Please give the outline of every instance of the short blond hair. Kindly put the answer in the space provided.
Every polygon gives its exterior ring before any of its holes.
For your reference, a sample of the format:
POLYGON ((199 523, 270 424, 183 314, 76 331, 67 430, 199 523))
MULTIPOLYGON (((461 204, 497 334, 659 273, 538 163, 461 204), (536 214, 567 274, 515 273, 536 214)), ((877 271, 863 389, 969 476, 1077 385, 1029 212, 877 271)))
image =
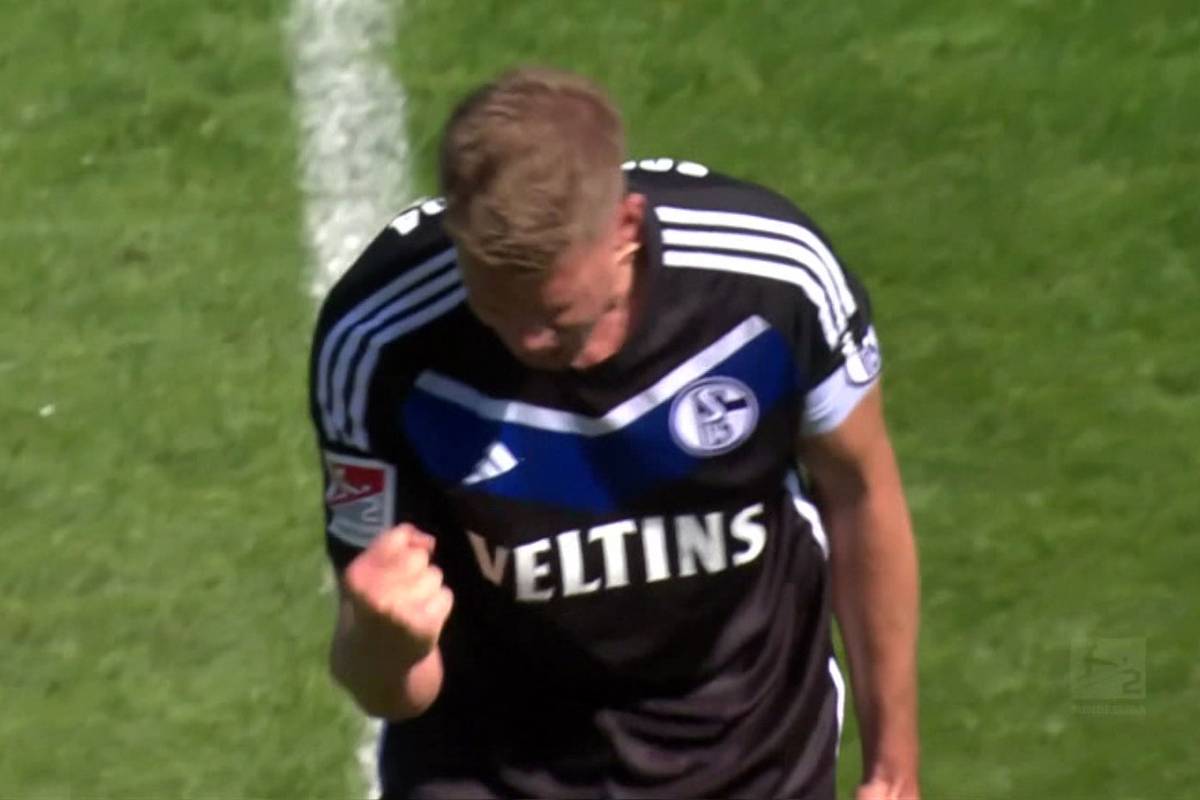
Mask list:
POLYGON ((618 111, 602 89, 582 76, 554 69, 521 68, 506 73, 470 94, 453 111, 443 131, 439 163, 441 189, 446 201, 445 223, 462 256, 477 264, 531 274, 547 271, 572 245, 592 242, 602 231, 625 191, 623 126, 618 111))

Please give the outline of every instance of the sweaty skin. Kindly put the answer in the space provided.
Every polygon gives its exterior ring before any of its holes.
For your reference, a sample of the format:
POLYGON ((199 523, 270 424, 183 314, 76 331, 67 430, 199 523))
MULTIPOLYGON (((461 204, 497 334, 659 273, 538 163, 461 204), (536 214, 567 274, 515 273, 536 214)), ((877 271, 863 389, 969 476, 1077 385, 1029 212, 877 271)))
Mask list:
POLYGON ((410 525, 402 525, 379 536, 347 568, 339 584, 338 622, 331 652, 331 671, 369 715, 396 720, 418 716, 436 699, 444 676, 437 640, 453 605, 452 593, 443 585, 441 570, 429 562, 434 549, 434 538, 410 525))
POLYGON ((819 508, 829 535, 831 580, 834 612, 846 649, 862 743, 863 782, 857 790, 857 800, 914 800, 919 797, 916 662, 919 609, 919 585, 916 547, 898 469, 884 419, 881 386, 877 383, 842 424, 829 433, 802 439, 798 452, 814 484, 819 508))

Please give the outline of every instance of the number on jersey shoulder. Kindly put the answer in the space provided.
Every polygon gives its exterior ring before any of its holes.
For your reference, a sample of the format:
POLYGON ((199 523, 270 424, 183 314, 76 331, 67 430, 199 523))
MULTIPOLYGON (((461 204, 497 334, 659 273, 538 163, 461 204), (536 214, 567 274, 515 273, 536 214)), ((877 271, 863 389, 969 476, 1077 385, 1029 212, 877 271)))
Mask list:
POLYGON ((683 175, 694 177, 703 177, 709 174, 709 169, 704 165, 690 161, 679 161, 669 158, 655 158, 651 159, 631 160, 624 163, 622 167, 625 171, 638 170, 653 172, 664 173, 673 171, 683 175))
POLYGON ((428 217, 435 216, 442 213, 445 209, 445 201, 439 197, 433 198, 425 197, 420 199, 399 213, 388 226, 402 236, 408 235, 420 225, 423 216, 428 217))

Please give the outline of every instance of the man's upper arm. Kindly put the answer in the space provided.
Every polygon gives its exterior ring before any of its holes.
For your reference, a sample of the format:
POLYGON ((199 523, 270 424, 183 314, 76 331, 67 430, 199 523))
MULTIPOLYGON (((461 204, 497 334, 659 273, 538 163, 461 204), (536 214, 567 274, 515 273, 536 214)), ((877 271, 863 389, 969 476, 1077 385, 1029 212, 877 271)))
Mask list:
POLYGON ((876 380, 844 419, 834 428, 823 433, 802 436, 798 446, 798 453, 823 507, 855 502, 862 497, 869 484, 898 481, 894 457, 883 414, 881 384, 876 380))
POLYGON ((843 268, 829 244, 819 237, 816 241, 824 245, 819 261, 829 276, 826 282, 834 285, 822 294, 810 294, 802 299, 797 328, 797 348, 806 385, 801 418, 801 437, 812 437, 827 434, 840 426, 859 405, 878 382, 882 361, 877 335, 872 320, 870 299, 865 289, 855 276, 843 268))
POLYGON ((325 297, 317 322, 309 356, 309 406, 323 470, 327 550, 339 572, 381 532, 407 521, 429 532, 437 527, 433 518, 437 505, 427 473, 404 439, 398 409, 431 349, 418 340, 420 331, 454 309, 462 293, 454 250, 441 225, 442 202, 430 199, 407 208, 379 233, 325 297), (418 305, 431 297, 437 302, 418 305))
POLYGON ((401 438, 394 410, 403 388, 390 366, 365 370, 356 355, 372 331, 373 317, 365 312, 380 304, 375 298, 386 289, 390 261, 395 258, 388 244, 395 245, 398 237, 390 228, 374 241, 348 276, 332 290, 319 315, 310 355, 309 406, 322 471, 326 550, 335 568, 339 573, 381 533, 405 521, 426 527, 428 495, 423 474, 401 438), (368 268, 365 279, 354 271, 361 267, 368 268))

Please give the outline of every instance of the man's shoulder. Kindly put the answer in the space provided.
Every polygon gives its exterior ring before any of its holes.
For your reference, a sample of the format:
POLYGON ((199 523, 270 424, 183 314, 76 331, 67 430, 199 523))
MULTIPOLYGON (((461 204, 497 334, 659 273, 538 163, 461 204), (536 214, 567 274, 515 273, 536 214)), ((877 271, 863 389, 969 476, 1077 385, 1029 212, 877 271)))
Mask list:
POLYGON ((700 211, 717 211, 761 216, 783 222, 811 225, 809 217, 786 196, 762 184, 713 169, 699 162, 669 158, 630 160, 623 165, 629 180, 630 189, 646 193, 652 212, 662 208, 679 208, 700 211))
MULTIPOLYGON (((631 189, 643 191, 647 198, 647 213, 658 236, 664 266, 723 272, 743 278, 749 284, 782 282, 803 288, 816 280, 824 289, 846 293, 843 269, 827 237, 806 212, 785 195, 762 184, 721 173, 697 163, 662 158, 627 163, 631 189)), ((814 303, 813 292, 803 294, 814 303)))
POLYGON ((310 383, 312 408, 326 439, 366 451, 379 374, 387 374, 392 381, 406 380, 436 350, 444 321, 454 319, 463 306, 466 295, 452 245, 441 224, 442 201, 428 199, 403 211, 377 236, 327 294, 318 317, 310 355, 310 383), (391 368, 401 356, 407 369, 401 372, 391 368))
POLYGON ((692 162, 652 159, 630 165, 630 187, 644 190, 648 200, 648 211, 661 246, 659 257, 666 273, 696 289, 682 294, 702 294, 705 303, 740 312, 755 308, 777 326, 796 327, 790 321, 814 316, 826 347, 835 350, 866 300, 852 275, 847 274, 826 237, 806 213, 785 196, 765 186, 725 175, 692 162))
POLYGON ((317 339, 324 338, 340 325, 357 324, 368 318, 377 320, 392 313, 422 306, 424 301, 461 289, 454 248, 440 221, 445 205, 437 198, 421 200, 405 209, 380 231, 325 295, 318 318, 317 339))

